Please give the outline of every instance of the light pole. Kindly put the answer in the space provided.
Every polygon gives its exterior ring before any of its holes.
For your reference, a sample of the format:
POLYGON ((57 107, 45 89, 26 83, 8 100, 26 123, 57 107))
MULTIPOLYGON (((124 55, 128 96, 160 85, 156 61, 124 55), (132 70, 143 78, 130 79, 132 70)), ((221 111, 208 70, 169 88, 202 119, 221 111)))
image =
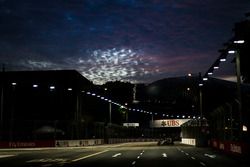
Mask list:
POLYGON ((3 63, 2 72, 2 76, 1 91, 1 106, 0 110, 1 108, 0 118, 1 116, 0 121, 0 140, 2 139, 3 135, 3 118, 4 106, 3 102, 4 104, 4 88, 5 74, 5 67, 3 63))
MULTIPOLYGON (((238 50, 229 50, 228 53, 231 54, 235 54, 236 62, 236 67, 237 83, 237 99, 238 105, 239 119, 239 123, 240 129, 239 127, 240 133, 239 131, 240 140, 242 137, 242 129, 243 125, 242 120, 242 104, 241 87, 241 79, 240 62, 240 55, 238 50)), ((240 42, 234 41, 235 45, 236 44, 240 42)), ((243 41, 242 43, 244 43, 243 41)))
POLYGON ((4 91, 3 93, 4 89, 4 83, 2 83, 1 86, 1 109, 0 107, 1 111, 0 116, 1 116, 0 121, 0 141, 2 139, 3 133, 3 117, 4 103, 3 105, 4 101, 4 91))
MULTIPOLYGON (((200 71, 198 74, 198 79, 199 93, 199 109, 201 119, 203 116, 203 96, 202 89, 203 85, 202 80, 204 80, 204 81, 208 79, 206 78, 202 78, 201 73, 200 71)), ((190 73, 189 72, 188 77, 192 77, 192 74, 190 73)))
POLYGON ((199 86, 199 102, 200 106, 199 104, 200 112, 200 117, 203 118, 203 99, 202 92, 202 88, 203 87, 199 86))
POLYGON ((240 134, 240 140, 242 136, 242 126, 243 128, 242 119, 242 103, 241 88, 241 78, 240 63, 240 56, 239 51, 236 51, 236 65, 237 81, 237 95, 239 103, 238 106, 239 114, 240 134))
POLYGON ((109 102, 109 122, 111 126, 112 120, 112 104, 113 103, 109 102))

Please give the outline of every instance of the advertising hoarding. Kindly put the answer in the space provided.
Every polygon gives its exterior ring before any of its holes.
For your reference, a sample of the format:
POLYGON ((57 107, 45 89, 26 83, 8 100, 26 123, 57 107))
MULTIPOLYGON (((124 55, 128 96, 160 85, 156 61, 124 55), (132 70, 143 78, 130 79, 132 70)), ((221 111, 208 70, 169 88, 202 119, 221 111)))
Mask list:
POLYGON ((160 120, 154 120, 150 122, 150 127, 157 128, 172 127, 179 127, 184 123, 190 120, 191 119, 164 119, 160 120))

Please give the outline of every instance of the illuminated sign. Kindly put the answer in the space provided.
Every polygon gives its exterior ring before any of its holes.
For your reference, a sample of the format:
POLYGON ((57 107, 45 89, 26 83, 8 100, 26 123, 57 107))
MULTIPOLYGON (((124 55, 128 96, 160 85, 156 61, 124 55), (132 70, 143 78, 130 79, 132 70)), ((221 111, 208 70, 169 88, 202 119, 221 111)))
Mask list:
POLYGON ((191 119, 165 119, 163 120, 155 120, 150 122, 150 126, 153 127, 159 128, 166 127, 179 127, 184 123, 190 120, 191 119))
POLYGON ((139 123, 123 123, 123 126, 130 127, 139 127, 139 123))

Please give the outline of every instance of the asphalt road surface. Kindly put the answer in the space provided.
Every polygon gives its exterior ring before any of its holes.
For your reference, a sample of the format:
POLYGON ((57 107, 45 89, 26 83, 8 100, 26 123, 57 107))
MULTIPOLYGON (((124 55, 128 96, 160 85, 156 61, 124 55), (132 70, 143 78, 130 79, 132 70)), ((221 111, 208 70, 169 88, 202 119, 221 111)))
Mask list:
POLYGON ((46 148, 24 149, 0 149, 0 167, 56 167, 60 166, 67 167, 141 167, 213 167, 244 167, 249 166, 249 160, 243 158, 230 156, 225 155, 207 148, 199 148, 178 144, 167 146, 159 146, 154 142, 141 142, 139 143, 128 143, 112 145, 106 145, 89 147, 67 148, 46 148))

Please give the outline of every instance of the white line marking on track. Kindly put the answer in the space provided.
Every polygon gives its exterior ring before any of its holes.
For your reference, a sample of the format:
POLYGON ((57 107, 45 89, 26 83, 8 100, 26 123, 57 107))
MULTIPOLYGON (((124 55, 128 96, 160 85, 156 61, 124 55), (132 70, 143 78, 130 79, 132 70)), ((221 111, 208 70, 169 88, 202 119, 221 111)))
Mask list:
POLYGON ((195 160, 196 158, 195 157, 191 157, 191 159, 195 160))
POLYGON ((186 153, 184 153, 188 156, 190 154, 186 153))
POLYGON ((199 163, 203 166, 206 166, 206 164, 202 162, 199 163))
POLYGON ((17 155, 0 155, 0 158, 6 158, 15 156, 17 155))
POLYGON ((68 160, 66 159, 59 158, 53 159, 50 158, 46 159, 35 159, 27 161, 25 162, 28 163, 35 163, 39 162, 40 164, 40 162, 44 163, 48 162, 46 163, 51 162, 49 163, 58 162, 64 163, 68 160))
POLYGON ((111 157, 115 158, 123 154, 119 153, 118 153, 114 155, 111 157))
POLYGON ((133 160, 132 165, 135 165, 136 163, 136 161, 134 161, 133 160))
POLYGON ((99 152, 85 156, 72 160, 72 162, 80 161, 81 160, 94 156, 104 153, 110 150, 105 150, 100 152, 99 152))
POLYGON ((46 164, 42 165, 42 167, 48 167, 53 165, 51 164, 46 164))
POLYGON ((139 159, 141 157, 139 156, 136 158, 139 159))

